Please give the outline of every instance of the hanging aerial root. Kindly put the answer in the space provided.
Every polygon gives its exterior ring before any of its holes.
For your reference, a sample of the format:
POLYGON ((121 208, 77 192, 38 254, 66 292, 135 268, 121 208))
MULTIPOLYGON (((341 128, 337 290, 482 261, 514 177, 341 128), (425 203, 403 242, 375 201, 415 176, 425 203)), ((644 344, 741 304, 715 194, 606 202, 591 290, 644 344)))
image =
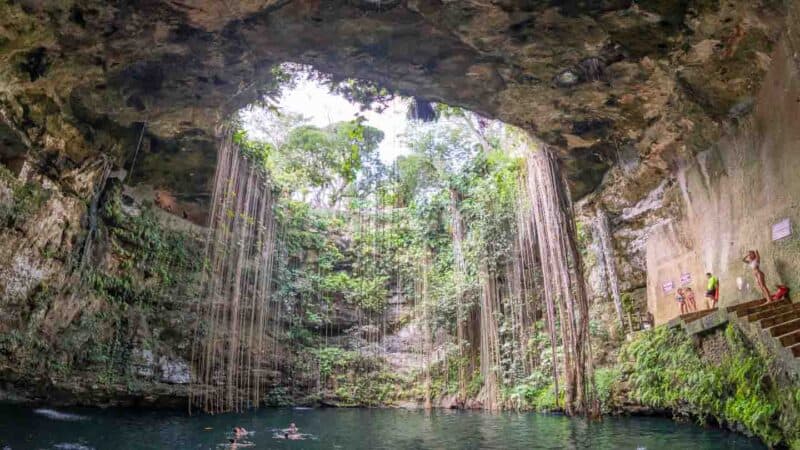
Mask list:
POLYGON ((272 189, 266 174, 243 156, 233 141, 230 133, 226 133, 219 148, 205 255, 204 293, 198 305, 198 318, 192 350, 192 359, 196 369, 190 392, 190 407, 213 413, 242 410, 259 405, 262 397, 263 377, 268 359, 266 332, 272 286, 273 254, 275 250, 275 222, 272 189))
MULTIPOLYGON (((553 350, 556 345, 556 317, 559 325, 561 342, 564 348, 562 360, 565 395, 564 411, 568 414, 593 414, 598 408, 593 386, 592 358, 588 324, 588 303, 582 271, 582 261, 576 238, 576 230, 571 201, 555 154, 544 145, 540 150, 529 152, 526 156, 526 173, 522 188, 529 210, 523 210, 532 225, 521 224, 522 236, 519 240, 533 246, 533 236, 538 249, 539 261, 541 265, 547 324, 553 350)), ((559 378, 554 371, 554 378, 559 378)))

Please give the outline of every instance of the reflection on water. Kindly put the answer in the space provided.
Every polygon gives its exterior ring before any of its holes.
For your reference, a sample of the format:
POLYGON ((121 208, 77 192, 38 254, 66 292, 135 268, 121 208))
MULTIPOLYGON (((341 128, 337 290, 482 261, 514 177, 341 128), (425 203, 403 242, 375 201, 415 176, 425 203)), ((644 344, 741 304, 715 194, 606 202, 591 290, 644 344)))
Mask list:
POLYGON ((564 449, 632 450, 683 449, 703 450, 718 449, 752 450, 766 448, 757 441, 718 429, 706 429, 690 424, 679 424, 661 418, 608 418, 601 422, 573 420, 560 416, 532 414, 493 414, 481 412, 381 410, 377 409, 265 409, 242 415, 188 416, 179 412, 87 409, 49 410, 58 414, 44 414, 39 410, 13 405, 0 405, 0 449, 62 449, 66 450, 107 449, 341 449, 564 449), (285 439, 279 434, 292 422, 296 423, 304 440, 285 439), (234 426, 245 427, 249 432, 237 440, 232 432, 234 426), (82 417, 86 420, 63 419, 72 415, 82 417))

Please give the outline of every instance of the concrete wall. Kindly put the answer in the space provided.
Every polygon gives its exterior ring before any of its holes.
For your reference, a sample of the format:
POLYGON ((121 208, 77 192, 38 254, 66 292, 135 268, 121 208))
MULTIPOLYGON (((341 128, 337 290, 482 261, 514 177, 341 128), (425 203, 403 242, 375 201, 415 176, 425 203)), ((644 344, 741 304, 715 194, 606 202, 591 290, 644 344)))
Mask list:
POLYGON ((654 230, 647 240, 647 257, 648 308, 661 324, 679 313, 673 291, 667 294, 662 291, 662 283, 672 280, 677 290, 682 273, 691 273, 693 280, 691 284, 700 300, 704 292, 706 271, 712 271, 721 279, 721 307, 760 297, 751 271, 741 260, 747 250, 758 249, 762 257, 762 268, 771 291, 778 282, 786 284, 800 296, 800 55, 797 41, 785 37, 772 56, 772 64, 756 100, 752 116, 736 125, 716 147, 700 153, 679 170, 677 176, 684 214, 654 230), (793 229, 792 237, 776 242, 772 242, 772 225, 784 218, 790 218, 793 229), (737 285, 737 278, 741 278, 743 285, 740 290, 737 285))

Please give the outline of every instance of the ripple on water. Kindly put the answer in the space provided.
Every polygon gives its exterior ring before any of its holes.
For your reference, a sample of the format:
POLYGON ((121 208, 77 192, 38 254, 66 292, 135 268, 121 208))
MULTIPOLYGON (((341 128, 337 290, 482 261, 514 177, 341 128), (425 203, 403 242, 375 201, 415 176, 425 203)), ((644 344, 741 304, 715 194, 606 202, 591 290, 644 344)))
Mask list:
POLYGON ((77 443, 60 443, 53 446, 55 449, 62 450, 94 450, 94 447, 84 445, 77 443))
POLYGON ((86 420, 89 418, 87 416, 83 416, 76 414, 60 412, 52 409, 40 408, 33 411, 36 414, 41 415, 54 420, 71 421, 77 421, 86 420))

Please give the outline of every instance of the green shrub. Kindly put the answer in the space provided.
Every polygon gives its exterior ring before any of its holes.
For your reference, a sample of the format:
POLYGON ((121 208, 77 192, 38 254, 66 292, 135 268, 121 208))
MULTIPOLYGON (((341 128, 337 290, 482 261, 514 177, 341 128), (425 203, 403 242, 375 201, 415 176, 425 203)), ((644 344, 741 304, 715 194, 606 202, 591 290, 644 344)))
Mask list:
POLYGON ((797 426, 780 426, 779 416, 790 414, 796 415, 797 407, 791 403, 790 397, 780 391, 769 371, 769 361, 758 351, 749 347, 737 329, 730 325, 724 333, 729 350, 717 366, 702 360, 689 337, 683 331, 664 327, 643 334, 624 348, 621 354, 625 372, 630 374, 633 399, 645 405, 661 408, 669 408, 677 414, 694 416, 702 423, 712 418, 720 423, 739 424, 771 446, 796 439, 800 431, 797 426))
POLYGON ((614 367, 612 368, 599 368, 595 370, 595 382, 597 397, 600 403, 603 412, 610 412, 613 392, 615 384, 619 381, 621 374, 620 368, 614 367))
POLYGON ((289 406, 293 403, 291 396, 286 388, 282 386, 275 386, 265 395, 264 402, 266 406, 276 407, 280 407, 289 406))

